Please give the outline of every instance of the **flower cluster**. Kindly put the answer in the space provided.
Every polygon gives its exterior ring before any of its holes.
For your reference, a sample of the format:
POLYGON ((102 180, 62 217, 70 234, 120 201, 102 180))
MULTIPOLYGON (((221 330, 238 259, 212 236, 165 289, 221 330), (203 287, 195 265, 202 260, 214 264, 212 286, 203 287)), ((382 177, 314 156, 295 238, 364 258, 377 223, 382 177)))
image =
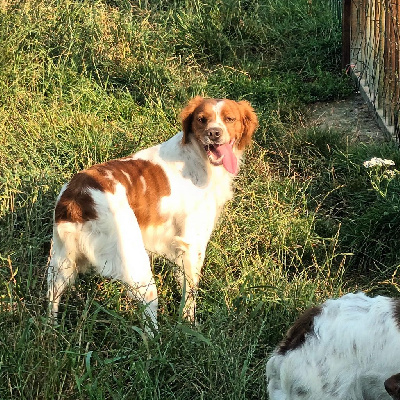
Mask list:
POLYGON ((367 173, 368 173, 372 187, 381 198, 386 198, 388 194, 389 184, 393 188, 394 181, 398 182, 398 178, 400 177, 400 171, 394 168, 389 168, 395 165, 395 161, 391 160, 374 157, 369 160, 364 162, 363 164, 366 169, 368 169, 367 173))
POLYGON ((363 164, 365 168, 371 168, 379 166, 379 167, 384 166, 391 166, 395 165, 395 162, 392 160, 384 159, 376 157, 374 157, 369 160, 364 162, 363 164))

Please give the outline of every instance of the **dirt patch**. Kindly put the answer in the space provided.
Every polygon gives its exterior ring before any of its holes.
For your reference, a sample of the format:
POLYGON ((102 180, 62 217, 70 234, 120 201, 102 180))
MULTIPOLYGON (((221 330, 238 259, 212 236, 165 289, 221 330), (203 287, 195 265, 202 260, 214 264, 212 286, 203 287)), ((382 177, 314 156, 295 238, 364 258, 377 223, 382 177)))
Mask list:
POLYGON ((331 129, 343 131, 349 135, 352 142, 383 142, 387 140, 382 130, 376 121, 373 114, 370 110, 360 94, 355 94, 349 99, 332 102, 323 102, 313 104, 310 108, 309 118, 309 123, 313 126, 319 127, 323 129, 331 129))

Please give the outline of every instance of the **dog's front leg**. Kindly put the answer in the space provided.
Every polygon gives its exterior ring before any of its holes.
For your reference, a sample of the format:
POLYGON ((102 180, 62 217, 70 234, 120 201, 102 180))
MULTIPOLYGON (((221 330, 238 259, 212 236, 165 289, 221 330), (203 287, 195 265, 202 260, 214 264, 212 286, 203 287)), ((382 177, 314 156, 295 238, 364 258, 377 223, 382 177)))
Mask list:
POLYGON ((177 257, 175 261, 178 267, 175 272, 176 279, 182 290, 182 294, 184 298, 183 317, 184 318, 194 323, 195 321, 196 299, 197 298, 198 286, 201 274, 201 269, 203 264, 205 253, 205 246, 200 246, 197 244, 191 244, 181 238, 175 238, 179 244, 177 253, 177 257))

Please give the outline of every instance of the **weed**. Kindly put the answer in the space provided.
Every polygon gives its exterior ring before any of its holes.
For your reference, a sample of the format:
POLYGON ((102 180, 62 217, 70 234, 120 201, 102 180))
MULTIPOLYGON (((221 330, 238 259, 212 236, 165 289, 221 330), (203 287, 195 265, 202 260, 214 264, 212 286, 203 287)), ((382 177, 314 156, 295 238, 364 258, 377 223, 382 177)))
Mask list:
POLYGON ((395 146, 349 146, 344 132, 309 129, 302 126, 304 110, 309 102, 345 97, 354 90, 340 69, 340 34, 337 21, 324 1, 240 0, 152 1, 104 0, 86 1, 31 0, 23 2, 4 1, 0 6, 0 300, 1 325, 0 346, 0 399, 128 399, 266 399, 264 368, 267 353, 274 347, 297 314, 309 305, 354 290, 396 294, 399 259, 396 249, 399 227, 398 176, 371 176, 361 163, 373 157, 389 158, 399 165, 400 157, 395 146), (195 94, 249 100, 259 114, 260 124, 253 149, 248 153, 235 186, 235 197, 227 206, 208 247, 200 288, 197 326, 189 326, 179 318, 180 294, 174 282, 171 265, 162 258, 152 259, 160 296, 160 333, 151 342, 142 335, 141 310, 126 297, 123 285, 95 277, 83 277, 63 298, 58 327, 46 323, 46 271, 55 198, 63 183, 82 168, 111 158, 120 157, 169 138, 179 129, 177 117, 183 104, 195 94))

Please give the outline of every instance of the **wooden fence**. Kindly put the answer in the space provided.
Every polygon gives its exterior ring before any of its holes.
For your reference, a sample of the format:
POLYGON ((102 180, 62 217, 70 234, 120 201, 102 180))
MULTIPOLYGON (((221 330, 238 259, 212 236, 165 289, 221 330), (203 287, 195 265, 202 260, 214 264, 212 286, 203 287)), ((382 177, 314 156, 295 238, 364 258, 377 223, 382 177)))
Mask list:
POLYGON ((390 138, 400 139, 400 128, 399 124, 400 108, 400 57, 400 0, 343 0, 342 29, 343 41, 342 66, 355 77, 360 87, 360 91, 367 100, 376 114, 380 123, 390 138))

